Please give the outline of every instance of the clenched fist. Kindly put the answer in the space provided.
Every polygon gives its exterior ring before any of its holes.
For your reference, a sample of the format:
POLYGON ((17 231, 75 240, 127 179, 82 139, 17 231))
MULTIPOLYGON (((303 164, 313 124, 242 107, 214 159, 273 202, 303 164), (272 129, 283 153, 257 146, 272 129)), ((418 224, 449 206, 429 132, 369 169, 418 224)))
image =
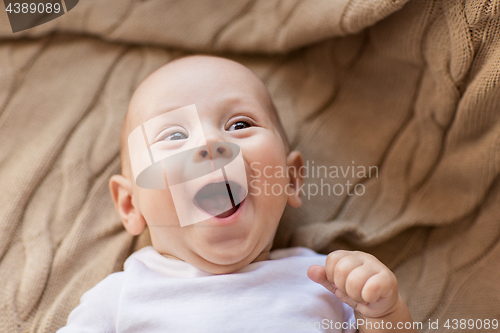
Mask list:
POLYGON ((322 285, 333 293, 342 301, 353 308, 356 313, 368 318, 379 318, 387 315, 394 311, 399 304, 398 283, 396 278, 392 271, 373 256, 364 252, 339 250, 331 253, 327 256, 325 266, 314 265, 309 268, 307 274, 311 280, 322 285))

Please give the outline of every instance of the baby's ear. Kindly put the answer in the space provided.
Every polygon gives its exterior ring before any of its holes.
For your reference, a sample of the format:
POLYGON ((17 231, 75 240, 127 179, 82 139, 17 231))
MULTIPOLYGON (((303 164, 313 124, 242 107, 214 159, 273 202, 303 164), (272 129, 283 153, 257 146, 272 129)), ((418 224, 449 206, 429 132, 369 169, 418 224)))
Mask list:
POLYGON ((288 205, 295 208, 300 207, 302 202, 301 197, 301 190, 304 180, 304 178, 301 171, 301 167, 304 165, 302 156, 299 151, 294 150, 288 154, 287 159, 287 165, 289 180, 289 189, 287 189, 288 199, 288 205))
POLYGON ((109 189, 117 210, 122 219, 122 222, 126 230, 133 235, 139 235, 143 230, 146 224, 144 219, 138 208, 134 203, 132 193, 133 195, 132 185, 131 181, 122 175, 114 175, 110 178, 109 185, 109 189))

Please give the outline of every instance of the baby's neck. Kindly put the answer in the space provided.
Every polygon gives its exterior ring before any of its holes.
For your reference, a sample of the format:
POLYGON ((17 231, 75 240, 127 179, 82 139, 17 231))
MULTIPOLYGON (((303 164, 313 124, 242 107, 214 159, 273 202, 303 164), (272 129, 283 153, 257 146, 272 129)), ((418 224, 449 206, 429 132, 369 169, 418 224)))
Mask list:
POLYGON ((267 260, 269 260, 270 256, 270 252, 269 250, 265 250, 257 256, 252 263, 267 260))
POLYGON ((181 259, 172 255, 168 254, 162 254, 163 257, 164 255, 164 257, 176 260, 185 261, 181 259))
MULTIPOLYGON (((259 254, 252 262, 252 263, 267 260, 269 260, 270 256, 270 250, 265 250, 259 254)), ((176 260, 185 261, 175 256, 168 254, 162 254, 164 257, 176 260)))

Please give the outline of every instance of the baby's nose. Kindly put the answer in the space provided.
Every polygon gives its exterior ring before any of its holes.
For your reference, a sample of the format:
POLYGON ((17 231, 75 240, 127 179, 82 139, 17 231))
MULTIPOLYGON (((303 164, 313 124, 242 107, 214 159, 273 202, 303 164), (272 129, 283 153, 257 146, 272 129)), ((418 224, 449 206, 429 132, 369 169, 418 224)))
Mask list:
POLYGON ((209 154, 208 153, 207 149, 202 149, 198 151, 198 155, 201 156, 201 159, 207 158, 205 157, 209 154))
POLYGON ((212 156, 214 159, 218 158, 222 158, 231 159, 233 156, 233 150, 229 143, 223 142, 211 142, 210 141, 209 146, 212 152, 212 156))
POLYGON ((219 158, 231 159, 233 156, 233 151, 228 143, 222 142, 211 142, 208 147, 207 145, 198 147, 198 148, 195 152, 194 157, 193 155, 194 162, 201 162, 210 159, 211 156, 213 160, 219 158))

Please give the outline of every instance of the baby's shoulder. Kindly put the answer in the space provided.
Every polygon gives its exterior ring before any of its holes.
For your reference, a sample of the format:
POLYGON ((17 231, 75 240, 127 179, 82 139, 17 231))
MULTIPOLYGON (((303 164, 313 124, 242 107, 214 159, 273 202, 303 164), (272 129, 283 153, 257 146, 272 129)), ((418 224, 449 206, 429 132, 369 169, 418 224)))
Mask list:
POLYGON ((120 272, 112 273, 102 280, 91 289, 84 294, 81 299, 82 303, 87 300, 100 299, 104 299, 109 300, 118 299, 122 288, 125 277, 125 272, 121 271, 120 272))

